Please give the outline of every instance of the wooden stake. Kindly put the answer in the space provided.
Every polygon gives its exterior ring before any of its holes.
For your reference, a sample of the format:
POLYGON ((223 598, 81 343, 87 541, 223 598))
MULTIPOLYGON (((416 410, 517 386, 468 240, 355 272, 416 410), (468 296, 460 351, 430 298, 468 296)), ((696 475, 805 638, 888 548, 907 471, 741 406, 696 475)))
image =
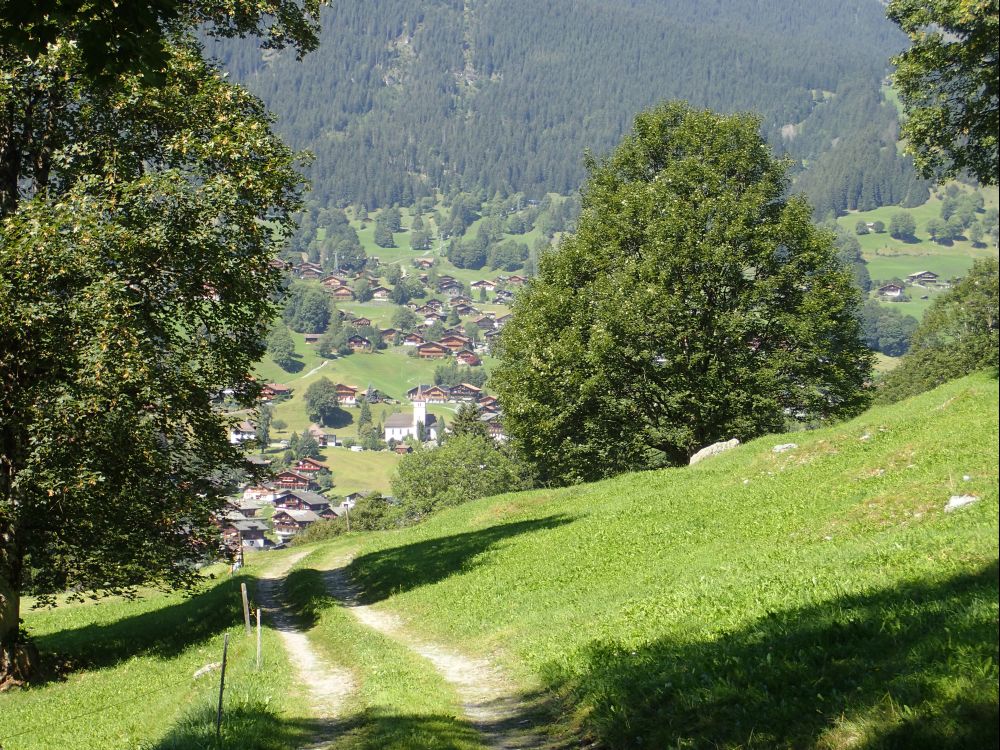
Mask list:
POLYGON ((223 701, 225 674, 227 661, 228 643, 228 632, 224 637, 224 644, 221 667, 219 696, 218 703, 216 726, 216 731, 217 741, 221 742, 221 728, 223 708, 223 701))
POLYGON ((251 631, 250 613, 247 588, 245 583, 241 583, 241 590, 243 607, 243 611, 245 622, 245 627, 246 635, 250 635, 251 631))
POLYGON ((349 510, 349 507, 346 503, 344 506, 345 511, 346 523, 346 529, 348 533, 351 531, 349 510))
POLYGON ((257 652, 256 665, 258 672, 261 668, 262 647, 261 632, 261 610, 258 608, 256 612, 257 640, 257 652))

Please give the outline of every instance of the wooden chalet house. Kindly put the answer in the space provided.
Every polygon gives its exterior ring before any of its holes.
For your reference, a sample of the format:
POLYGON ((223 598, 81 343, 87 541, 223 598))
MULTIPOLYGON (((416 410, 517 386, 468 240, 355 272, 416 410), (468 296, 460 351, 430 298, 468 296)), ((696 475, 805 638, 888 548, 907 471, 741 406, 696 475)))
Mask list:
POLYGON ((321 520, 319 515, 310 510, 278 509, 271 519, 275 534, 283 541, 287 540, 314 523, 321 520))
POLYGON ((275 383, 270 383, 263 386, 259 397, 263 400, 271 400, 291 395, 292 389, 287 385, 275 383))
POLYGON ((435 262, 433 258, 423 257, 417 257, 419 258, 414 258, 412 262, 415 267, 419 269, 427 270, 433 267, 435 262))
POLYGON ((322 336, 322 334, 314 333, 308 333, 304 334, 303 333, 304 341, 307 345, 314 345, 318 343, 322 336))
POLYGON ((391 327, 379 330, 384 342, 385 341, 391 342, 396 336, 400 331, 394 328, 391 327))
POLYGON ((352 406, 357 404, 357 398, 358 388, 347 384, 338 383, 335 385, 338 402, 342 405, 347 405, 352 406))
POLYGON ((463 288, 461 284, 457 282, 451 282, 444 286, 439 286, 439 291, 441 292, 450 298, 456 296, 463 295, 463 288))
POLYGON ((480 311, 476 308, 470 305, 462 303, 464 304, 456 305, 453 309, 456 314, 463 317, 478 314, 480 311))
POLYGON ((422 384, 407 391, 407 398, 412 401, 422 401, 426 403, 436 403, 440 404, 447 403, 450 399, 450 389, 444 386, 432 385, 424 385, 422 384))
POLYGON ((276 475, 273 483, 277 487, 283 489, 297 489, 306 490, 311 489, 316 486, 315 483, 309 475, 295 471, 290 469, 286 469, 276 475))
POLYGON ((379 285, 371 289, 372 299, 375 301, 388 301, 391 296, 391 290, 384 286, 379 285))
POLYGON ((336 443, 336 435, 328 435, 318 424, 312 423, 308 429, 308 434, 314 438, 320 447, 327 447, 331 440, 336 443))
POLYGON ((449 299, 449 306, 456 307, 460 305, 470 305, 474 302, 470 297, 463 295, 458 295, 449 299))
POLYGON ((469 338, 455 334, 451 334, 443 336, 439 339, 438 343, 443 345, 455 353, 467 347, 471 344, 471 340, 469 338))
POLYGON ((320 283, 325 287, 330 288, 334 288, 347 285, 347 281, 346 277, 332 274, 323 278, 320 283))
POLYGON ((371 351, 373 347, 371 340, 359 335, 355 335, 348 338, 347 343, 353 352, 371 351))
POLYGON ((520 275, 513 275, 508 277, 506 281, 507 284, 517 286, 523 286, 528 280, 528 278, 520 275))
POLYGON ((233 445, 237 445, 256 439, 256 429, 254 425, 248 421, 244 421, 229 429, 229 442, 233 445))
POLYGON ((266 522, 260 519, 252 518, 232 518, 226 517, 221 526, 222 537, 225 545, 231 549, 238 549, 242 546, 258 548, 262 548, 267 545, 266 533, 268 526, 266 522))
POLYGON ((483 395, 477 399, 476 403, 481 412, 499 412, 500 410, 498 399, 492 395, 483 395))
POLYGON ((329 287, 327 288, 329 293, 334 299, 342 301, 349 301, 353 300, 355 296, 353 290, 349 287, 345 285, 339 285, 341 286, 329 287))
POLYGON ((276 508, 298 510, 311 510, 319 515, 331 506, 329 500, 324 496, 312 491, 302 490, 288 490, 277 496, 274 504, 276 508))
POLYGON ((439 359, 449 357, 452 352, 448 347, 436 342, 430 341, 417 346, 417 354, 420 359, 439 359))
POLYGON ((352 324, 357 327, 369 327, 373 324, 370 318, 364 317, 353 317, 352 324))
POLYGON ((424 337, 416 333, 410 333, 405 336, 403 342, 403 346, 418 346, 423 345, 426 341, 424 337))
POLYGON ((478 280, 470 284, 470 288, 476 290, 485 290, 488 292, 494 291, 496 287, 496 282, 483 279, 482 280, 478 280))
POLYGON ((474 324, 483 330, 490 330, 494 328, 496 324, 495 320, 487 315, 483 315, 473 320, 474 324))
POLYGON ((300 473, 313 476, 329 468, 326 465, 315 459, 307 456, 298 460, 294 466, 294 470, 300 473))
POLYGON ((891 283, 878 288, 877 292, 881 296, 893 299, 899 298, 903 295, 904 289, 902 286, 892 283, 891 283))
POLYGON ((494 298, 494 302, 500 304, 508 304, 514 299, 514 293, 507 290, 496 290, 494 298))
POLYGON ((482 389, 467 383, 461 383, 450 388, 450 398, 452 401, 475 402, 482 396, 482 389))
POLYGON ((440 312, 444 309, 445 303, 440 300, 436 298, 432 298, 425 301, 423 307, 429 311, 440 312))
POLYGON ((495 319, 494 323, 497 328, 501 328, 505 325, 512 319, 512 315, 509 313, 495 319))
POLYGON ((465 348, 455 352, 456 359, 467 366, 481 366, 481 360, 477 354, 469 349, 465 348))
POLYGON ((432 325, 436 322, 445 322, 447 316, 435 311, 429 311, 421 314, 423 315, 423 323, 428 326, 432 325))
POLYGON ((939 280, 939 275, 933 272, 927 271, 920 271, 907 276, 906 280, 910 283, 923 285, 928 284, 936 284, 939 280))

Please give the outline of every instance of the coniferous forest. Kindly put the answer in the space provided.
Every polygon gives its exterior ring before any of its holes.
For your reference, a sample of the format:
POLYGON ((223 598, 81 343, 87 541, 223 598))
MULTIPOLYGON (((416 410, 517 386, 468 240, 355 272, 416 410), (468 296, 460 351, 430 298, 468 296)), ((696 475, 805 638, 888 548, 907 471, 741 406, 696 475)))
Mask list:
POLYGON ((628 129, 634 113, 665 99, 685 99, 692 105, 724 112, 753 111, 760 115, 763 134, 774 149, 792 160, 796 188, 807 193, 818 216, 897 203, 920 203, 928 189, 896 146, 899 115, 886 83, 890 56, 904 47, 905 37, 885 17, 881 4, 867 0, 822 0, 796 10, 777 0, 636 0, 626 3, 600 1, 456 0, 343 0, 324 10, 320 49, 299 62, 293 53, 262 50, 250 41, 212 42, 208 49, 278 115, 277 127, 293 147, 313 152, 311 199, 322 205, 362 204, 369 210, 394 204, 408 205, 437 191, 463 191, 488 197, 519 192, 538 199, 546 192, 573 193, 585 179, 584 152, 607 153, 628 129))

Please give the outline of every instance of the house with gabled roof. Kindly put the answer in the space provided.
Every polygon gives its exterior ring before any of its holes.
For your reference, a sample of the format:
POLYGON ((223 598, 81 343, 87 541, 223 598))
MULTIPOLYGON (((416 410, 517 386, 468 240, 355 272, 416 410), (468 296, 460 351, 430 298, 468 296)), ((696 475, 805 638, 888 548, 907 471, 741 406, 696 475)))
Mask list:
POLYGON ((323 278, 320 283, 325 287, 334 288, 347 285, 347 280, 346 276, 333 274, 329 274, 323 278))
POLYGON ((370 327, 372 323, 371 319, 361 316, 357 316, 352 320, 352 324, 357 327, 370 327))
POLYGON ((334 299, 342 301, 349 301, 354 300, 355 296, 353 290, 349 287, 345 285, 341 285, 339 286, 327 287, 327 291, 334 299))
POLYGON ((274 504, 275 508, 302 510, 311 510, 318 514, 330 506, 329 499, 324 496, 313 491, 301 490, 286 490, 276 496, 274 504))
POLYGON ((372 299, 375 301, 386 301, 390 299, 392 290, 384 286, 379 285, 374 287, 371 289, 372 299))
POLYGON ((496 287, 496 283, 489 280, 482 279, 471 283, 469 288, 476 290, 494 291, 496 287))
POLYGON ((909 275, 906 277, 906 281, 912 284, 933 284, 938 283, 939 275, 933 272, 927 271, 921 271, 909 275))
POLYGON ((269 400, 289 396, 293 390, 289 386, 277 383, 268 383, 261 388, 260 397, 263 400, 269 400))
POLYGON ((461 383, 451 387, 449 393, 451 400, 456 401, 475 402, 482 394, 482 390, 476 386, 466 383, 461 383))
POLYGON ((275 512, 271 519, 275 534, 283 541, 287 540, 321 519, 317 513, 309 510, 280 509, 275 512))
POLYGON ((357 400, 358 387, 341 383, 337 383, 335 386, 338 402, 342 405, 355 405, 357 400))
POLYGON ((233 445, 237 445, 256 439, 256 428, 250 421, 244 421, 230 428, 229 435, 229 442, 233 445))
POLYGON ((890 283, 878 288, 877 293, 881 296, 893 299, 901 297, 904 292, 904 288, 898 284, 890 283))
POLYGON ((506 283, 510 285, 522 286, 529 281, 527 277, 515 274, 507 278, 506 283))
POLYGON ((464 304, 466 305, 470 305, 474 302, 470 297, 463 295, 457 295, 449 299, 449 305, 453 307, 464 304))
POLYGON ((415 267, 421 269, 429 269, 433 267, 436 261, 432 258, 426 257, 413 258, 412 262, 415 267))
POLYGON ((456 359, 467 366, 480 366, 482 363, 478 355, 470 349, 465 348, 455 352, 456 359))
POLYGON ((436 342, 431 341, 416 346, 417 356, 422 359, 437 359, 449 357, 452 352, 448 347, 436 342))
POLYGON ((281 489, 301 489, 306 490, 314 488, 316 484, 308 474, 298 472, 290 469, 286 469, 276 475, 274 479, 275 486, 281 489))
POLYGON ((311 457, 307 456, 298 460, 292 469, 298 472, 310 475, 314 475, 324 471, 328 471, 328 467, 323 463, 311 457))
POLYGON ((407 391, 406 395, 408 399, 415 402, 419 400, 428 403, 437 403, 441 404, 449 402, 450 397, 450 390, 447 386, 421 384, 407 391))
POLYGON ((424 344, 426 340, 424 337, 416 333, 410 333, 405 336, 403 342, 403 346, 418 346, 424 344))
POLYGON ((347 339, 347 343, 353 352, 370 351, 373 347, 372 343, 368 338, 358 335, 353 335, 347 339))
POLYGON ((467 337, 455 334, 448 334, 440 338, 437 342, 456 352, 470 345, 472 340, 467 337))

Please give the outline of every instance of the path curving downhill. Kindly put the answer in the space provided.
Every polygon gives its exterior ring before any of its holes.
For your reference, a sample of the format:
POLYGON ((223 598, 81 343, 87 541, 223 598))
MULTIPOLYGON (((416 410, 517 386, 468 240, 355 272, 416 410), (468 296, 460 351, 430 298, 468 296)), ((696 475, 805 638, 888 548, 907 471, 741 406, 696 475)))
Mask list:
POLYGON ((487 747, 493 750, 527 750, 544 748, 547 744, 534 728, 530 709, 513 684, 496 665, 485 659, 470 657, 444 645, 416 637, 406 631, 402 620, 393 614, 382 612, 359 602, 358 593, 348 578, 345 567, 349 560, 338 560, 338 566, 324 573, 327 589, 360 623, 406 646, 430 662, 442 677, 456 690, 465 713, 471 724, 480 732, 487 747))
POLYGON ((312 698, 311 704, 325 727, 316 739, 321 742, 333 739, 333 721, 340 716, 345 700, 354 689, 354 679, 349 671, 330 665, 316 651, 305 634, 294 625, 280 602, 279 591, 285 577, 290 569, 309 552, 303 551, 290 556, 278 567, 267 572, 258 582, 257 593, 264 615, 278 633, 291 663, 301 683, 306 686, 312 698))

